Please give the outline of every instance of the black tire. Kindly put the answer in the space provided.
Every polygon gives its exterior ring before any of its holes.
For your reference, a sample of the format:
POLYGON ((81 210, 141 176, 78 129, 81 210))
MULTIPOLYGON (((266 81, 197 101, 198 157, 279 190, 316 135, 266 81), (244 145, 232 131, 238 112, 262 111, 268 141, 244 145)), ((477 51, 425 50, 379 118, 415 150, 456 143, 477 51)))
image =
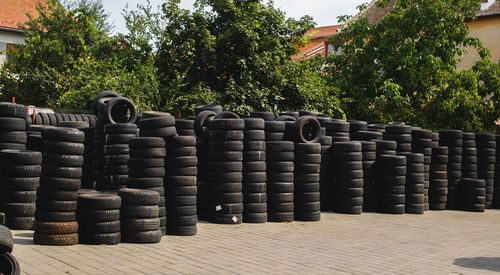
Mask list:
POLYGON ((66 155, 55 153, 53 153, 47 152, 43 154, 43 162, 44 164, 48 164, 56 166, 69 167, 79 167, 83 166, 84 162, 84 157, 81 155, 66 155))
POLYGON ((212 119, 216 114, 217 113, 209 110, 205 110, 207 111, 203 111, 196 115, 193 128, 197 137, 204 137, 204 133, 203 128, 207 126, 208 125, 208 121, 212 119))
POLYGON ((45 222, 71 222, 76 221, 76 212, 58 212, 38 211, 37 209, 35 216, 37 223, 38 221, 45 222))
POLYGON ((82 143, 66 142, 59 141, 45 140, 43 144, 43 152, 72 155, 83 155, 85 150, 84 144, 82 143))
POLYGON ((70 245, 74 245, 78 243, 78 233, 64 234, 47 234, 35 232, 33 236, 33 240, 35 244, 48 245, 61 246, 70 245))
POLYGON ((130 113, 127 123, 134 124, 137 118, 137 111, 135 105, 127 98, 121 97, 117 97, 112 99, 106 104, 106 107, 104 112, 107 120, 108 121, 112 124, 118 123, 113 116, 113 109, 117 106, 122 105, 126 105, 130 113))
POLYGON ((265 123, 264 119, 260 118, 243 118, 243 119, 245 123, 245 131, 252 130, 264 130, 265 128, 265 123))
POLYGON ((26 132, 22 131, 1 131, 0 134, 0 142, 3 143, 15 143, 26 144, 27 142, 27 136, 26 132))
POLYGON ((57 212, 72 212, 77 211, 77 201, 65 201, 49 200, 37 199, 36 204, 36 208, 42 211, 57 212))
POLYGON ((1 131, 25 131, 26 129, 26 123, 25 118, 4 117, 0 117, 0 127, 1 131))
POLYGON ((96 245, 103 245, 101 244, 109 245, 113 245, 117 244, 121 242, 121 233, 119 232, 115 232, 111 233, 95 233, 97 234, 89 233, 84 233, 80 234, 80 243, 96 245))
POLYGON ((128 203, 144 205, 158 205, 160 199, 160 195, 158 192, 149 190, 139 189, 126 188, 122 188, 118 190, 118 194, 122 199, 122 204, 128 204, 128 203))
POLYGON ((148 231, 132 232, 124 232, 122 236, 122 240, 125 242, 138 243, 157 243, 161 241, 162 234, 161 230, 157 229, 159 230, 148 231))
POLYGON ((215 116, 214 119, 209 121, 208 122, 208 128, 211 130, 244 130, 244 120, 237 118, 233 118, 215 119, 215 116))
POLYGON ((1 253, 8 252, 12 252, 14 244, 13 237, 11 231, 6 226, 2 225, 0 225, 0 237, 1 235, 0 242, 0 251, 1 253))

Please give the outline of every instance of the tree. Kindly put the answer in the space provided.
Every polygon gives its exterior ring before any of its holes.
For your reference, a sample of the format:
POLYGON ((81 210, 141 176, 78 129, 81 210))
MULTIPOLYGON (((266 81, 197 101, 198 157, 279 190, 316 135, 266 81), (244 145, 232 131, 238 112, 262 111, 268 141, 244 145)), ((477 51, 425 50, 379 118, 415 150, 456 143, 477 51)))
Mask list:
POLYGON ((37 5, 38 17, 30 19, 23 28, 26 39, 25 45, 20 45, 10 52, 12 58, 0 69, 0 89, 3 100, 7 100, 16 95, 18 101, 27 104, 85 110, 89 110, 93 97, 102 91, 112 89, 135 100, 140 109, 157 108, 155 98, 158 84, 152 55, 146 62, 137 63, 131 62, 130 48, 119 36, 109 36, 110 26, 105 23, 107 17, 99 0, 83 0, 71 2, 66 10, 57 0, 49 0, 47 5, 37 5))
POLYGON ((162 105, 169 106, 168 110, 189 112, 197 105, 205 103, 221 103, 225 108, 244 115, 254 110, 264 110, 271 111, 278 98, 285 98, 277 104, 281 110, 309 108, 328 113, 338 113, 338 103, 325 84, 313 62, 296 62, 290 58, 298 51, 291 41, 296 40, 315 24, 308 15, 298 20, 286 19, 283 12, 275 8, 272 2, 265 4, 258 0, 197 0, 193 12, 179 8, 179 0, 170 0, 163 4, 160 14, 154 17, 160 20, 154 24, 163 28, 158 32, 156 62, 159 72, 162 105))
MULTIPOLYGON (((351 118, 367 120, 371 122, 387 122, 393 120, 406 121, 414 125, 432 129, 453 128, 475 131, 492 128, 498 113, 492 105, 483 100, 487 93, 499 94, 498 87, 484 91, 480 87, 481 74, 479 70, 492 66, 488 59, 489 53, 487 49, 483 48, 479 40, 469 36, 465 19, 473 20, 479 5, 479 0, 395 0, 393 9, 382 19, 374 25, 369 24, 366 16, 361 16, 355 20, 348 21, 346 17, 342 18, 346 22, 340 34, 330 38, 333 46, 341 49, 342 54, 329 57, 326 68, 328 83, 340 88, 343 107, 351 118), (481 56, 480 65, 474 70, 457 71, 457 65, 467 46, 471 46, 477 49, 481 56)), ((383 0, 376 4, 380 6, 387 5, 388 0, 383 0)), ((498 82, 498 74, 489 82, 498 82)))

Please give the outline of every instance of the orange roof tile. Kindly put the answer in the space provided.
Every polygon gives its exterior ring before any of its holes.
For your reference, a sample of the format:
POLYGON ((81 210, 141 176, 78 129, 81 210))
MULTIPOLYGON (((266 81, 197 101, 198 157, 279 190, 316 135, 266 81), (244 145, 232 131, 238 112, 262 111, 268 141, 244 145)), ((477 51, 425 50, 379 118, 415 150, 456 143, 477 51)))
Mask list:
POLYGON ((314 39, 324 38, 325 37, 334 35, 338 32, 336 31, 343 25, 333 25, 329 26, 317 27, 308 31, 304 34, 309 40, 314 39))
POLYGON ((19 26, 28 20, 27 13, 33 16, 37 16, 36 6, 39 2, 46 3, 46 0, 0 0, 0 28, 10 28, 8 29, 20 30, 19 26))

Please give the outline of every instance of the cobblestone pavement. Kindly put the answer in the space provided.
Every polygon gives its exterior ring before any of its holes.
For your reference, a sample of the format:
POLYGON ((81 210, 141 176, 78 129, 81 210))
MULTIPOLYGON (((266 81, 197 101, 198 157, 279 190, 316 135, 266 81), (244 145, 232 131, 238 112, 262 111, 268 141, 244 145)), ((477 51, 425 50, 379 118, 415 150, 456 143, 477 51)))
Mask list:
POLYGON ((434 211, 421 215, 388 215, 369 213, 358 215, 347 215, 324 213, 321 222, 307 222, 225 225, 199 223, 197 236, 187 237, 165 236, 159 244, 144 245, 124 243, 112 246, 79 245, 66 247, 56 247, 33 245, 31 231, 14 231, 15 243, 14 254, 20 263, 23 273, 32 274, 214 274, 382 274, 481 274, 500 272, 500 211, 490 210, 484 213, 476 213, 452 211, 434 211))

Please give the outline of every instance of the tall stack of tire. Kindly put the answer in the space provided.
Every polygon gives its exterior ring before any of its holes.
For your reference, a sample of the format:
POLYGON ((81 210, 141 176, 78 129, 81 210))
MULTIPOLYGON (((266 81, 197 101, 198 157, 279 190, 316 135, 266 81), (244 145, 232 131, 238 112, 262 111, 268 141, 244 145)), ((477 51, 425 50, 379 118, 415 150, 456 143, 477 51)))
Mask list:
POLYGON ((216 155, 240 154, 243 150, 244 131, 245 127, 244 120, 237 118, 224 118, 218 119, 216 118, 208 122, 209 136, 209 151, 208 172, 210 199, 210 208, 209 219, 211 222, 225 224, 241 224, 243 215, 243 195, 242 191, 243 169, 243 164, 242 160, 230 160, 218 161, 216 155))
POLYGON ((83 144, 85 137, 83 132, 73 128, 61 128, 46 128, 43 132, 43 156, 42 175, 40 181, 40 186, 37 192, 35 221, 35 228, 34 241, 36 244, 55 245, 72 245, 78 243, 78 224, 76 220, 77 201, 78 191, 81 186, 81 182, 84 148, 83 144))
POLYGON ((62 121, 58 123, 58 127, 63 127, 74 128, 78 129, 85 134, 84 145, 85 149, 83 157, 84 161, 82 169, 82 188, 90 189, 94 188, 93 183, 92 165, 94 150, 93 146, 94 138, 94 128, 89 127, 89 122, 83 121, 62 121))
MULTIPOLYGON (((104 148, 106 144, 106 137, 104 129, 105 125, 109 124, 122 123, 135 124, 137 117, 137 111, 134 105, 129 99, 122 97, 117 93, 112 91, 104 91, 95 97, 92 107, 93 108, 93 112, 96 117, 95 125, 89 125, 91 126, 95 126, 94 132, 93 157, 92 166, 93 178, 96 184, 96 188, 101 189, 113 188, 108 184, 112 180, 118 182, 117 184, 121 184, 126 180, 125 177, 115 177, 115 179, 110 179, 109 177, 105 177, 104 148)), ((114 146, 117 147, 123 147, 115 149, 108 148, 108 155, 112 150, 114 154, 128 154, 128 151, 124 148, 126 146, 114 146)))
POLYGON ((120 123, 110 124, 105 125, 105 131, 106 141, 104 153, 105 153, 104 160, 104 185, 98 188, 102 190, 117 190, 123 187, 126 187, 129 175, 128 162, 130 157, 128 151, 129 153, 129 140, 137 137, 137 128, 136 124, 120 123))
POLYGON ((78 211, 79 233, 79 242, 86 244, 103 244, 112 245, 120 243, 121 239, 121 227, 120 216, 121 200, 120 196, 112 194, 96 193, 88 193, 86 194, 79 194, 78 199, 78 211))
POLYGON ((332 137, 328 136, 321 136, 319 142, 321 145, 321 153, 320 188, 320 201, 321 211, 325 211, 328 210, 328 187, 331 181, 331 160, 330 156, 332 155, 331 151, 332 141, 332 137))
POLYGON ((194 122, 194 130, 197 137, 197 142, 198 174, 197 185, 198 189, 197 200, 197 211, 199 219, 208 220, 210 211, 209 202, 208 162, 209 147, 208 122, 214 118, 218 113, 222 112, 222 107, 218 106, 199 106, 195 111, 196 116, 194 122))
MULTIPOLYGON (((495 171, 494 174, 495 178, 494 182, 493 203, 493 208, 498 209, 500 208, 500 146, 497 146, 496 149, 495 171)), ((500 135, 496 135, 495 138, 497 144, 500 144, 500 135)))
POLYGON ((166 144, 164 139, 156 137, 137 137, 129 140, 130 156, 127 163, 129 171, 127 185, 130 188, 154 190, 160 194, 159 211, 158 217, 160 220, 160 229, 162 232, 166 232, 166 216, 164 183, 165 171, 166 144))
POLYGON ((333 143, 338 142, 346 142, 350 141, 350 134, 349 128, 350 126, 348 122, 341 120, 334 120, 326 122, 325 121, 324 125, 326 129, 326 135, 332 137, 332 141, 333 143))
POLYGON ((0 212, 5 213, 6 218, 5 223, 10 229, 17 230, 23 230, 32 229, 35 221, 36 197, 36 191, 40 181, 42 159, 42 155, 40 152, 21 150, 6 149, 0 151, 0 172, 2 176, 0 182, 0 212))
POLYGON ((43 143, 42 132, 44 128, 52 127, 54 126, 52 126, 51 126, 29 125, 28 130, 26 131, 27 137, 27 142, 26 146, 27 150, 36 151, 37 151, 41 152, 43 148, 43 143))
POLYGON ((24 105, 14 104, 4 102, 0 102, 0 150, 7 149, 12 149, 25 150, 27 141, 26 126, 26 122, 25 118, 27 111, 26 107, 24 105))
POLYGON ((478 153, 476 141, 476 137, 475 133, 463 133, 463 139, 462 170, 462 177, 470 179, 478 179, 478 153))
POLYGON ((486 208, 488 209, 492 208, 493 195, 494 189, 494 175, 496 155, 496 140, 494 134, 486 133, 476 133, 476 140, 478 156, 478 179, 485 179, 486 191, 486 208))
POLYGON ((179 235, 188 236, 197 234, 197 224, 198 220, 197 211, 197 167, 198 161, 196 157, 196 138, 191 136, 175 136, 168 139, 167 144, 167 161, 165 165, 167 176, 164 183, 166 198, 166 233, 172 235, 179 235))
POLYGON ((448 162, 447 166, 448 190, 446 206, 447 209, 459 209, 458 196, 458 186, 460 181, 462 177, 462 156, 463 148, 462 150, 463 140, 463 132, 459 130, 443 130, 439 132, 439 146, 448 146, 448 162))
POLYGON ((445 210, 446 206, 448 190, 448 176, 447 172, 448 156, 448 147, 444 146, 433 146, 432 151, 430 174, 429 199, 429 204, 430 210, 445 210))
POLYGON ((362 147, 360 142, 337 142, 332 144, 332 150, 333 154, 332 158, 333 176, 333 180, 330 192, 330 195, 333 199, 333 203, 332 207, 335 212, 350 214, 361 214, 363 205, 363 161, 362 147))
POLYGON ((484 212, 486 208, 486 196, 487 194, 485 180, 483 179, 477 179, 463 178, 460 183, 460 208, 465 211, 480 212, 484 212))
POLYGON ((428 193, 430 177, 430 169, 432 150, 432 131, 428 130, 422 130, 412 130, 412 153, 420 153, 424 155, 424 207, 426 211, 429 210, 429 200, 428 193))
POLYGON ((362 210, 365 212, 370 211, 374 211, 376 205, 375 182, 375 177, 376 147, 376 143, 372 141, 360 141, 362 150, 362 156, 363 178, 363 205, 362 210))
POLYGON ((264 223, 268 220, 267 213, 267 196, 266 155, 265 128, 264 118, 244 118, 245 125, 244 140, 244 150, 242 155, 237 153, 224 159, 240 159, 241 156, 243 160, 243 222, 248 223, 264 223))
POLYGON ((176 119, 175 122, 176 131, 178 135, 183 136, 196 136, 195 132, 194 131, 194 120, 182 119, 176 119))
POLYGON ((401 153, 406 152, 411 153, 412 149, 411 147, 412 143, 412 127, 405 125, 393 124, 395 125, 388 125, 385 127, 384 140, 392 140, 397 142, 397 150, 396 148, 397 153, 401 153))
POLYGON ((377 170, 376 183, 378 211, 382 213, 393 214, 404 214, 405 210, 405 194, 406 172, 406 156, 388 155, 382 155, 377 157, 377 170))
POLYGON ((158 205, 160 200, 160 195, 157 191, 143 189, 121 188, 118 192, 122 202, 120 211, 121 233, 122 240, 125 242, 138 243, 155 243, 160 242, 162 235, 160 228, 160 221, 158 217, 159 209, 158 205))
POLYGON ((376 161, 382 155, 396 155, 397 146, 397 142, 388 140, 374 140, 374 141, 376 145, 376 161))
POLYGON ((304 221, 319 221, 321 218, 320 195, 320 178, 321 156, 321 144, 317 143, 295 143, 294 148, 294 160, 293 164, 294 180, 294 216, 295 220, 304 221))
POLYGON ((294 143, 290 141, 266 141, 267 176, 267 200, 268 222, 291 222, 294 218, 294 175, 293 171, 294 147, 294 143))
POLYGON ((425 188, 424 169, 424 155, 421 153, 400 153, 400 155, 405 156, 407 162, 406 166, 407 174, 406 172, 405 193, 405 213, 414 214, 424 214, 425 210, 425 197, 424 192, 425 188))

